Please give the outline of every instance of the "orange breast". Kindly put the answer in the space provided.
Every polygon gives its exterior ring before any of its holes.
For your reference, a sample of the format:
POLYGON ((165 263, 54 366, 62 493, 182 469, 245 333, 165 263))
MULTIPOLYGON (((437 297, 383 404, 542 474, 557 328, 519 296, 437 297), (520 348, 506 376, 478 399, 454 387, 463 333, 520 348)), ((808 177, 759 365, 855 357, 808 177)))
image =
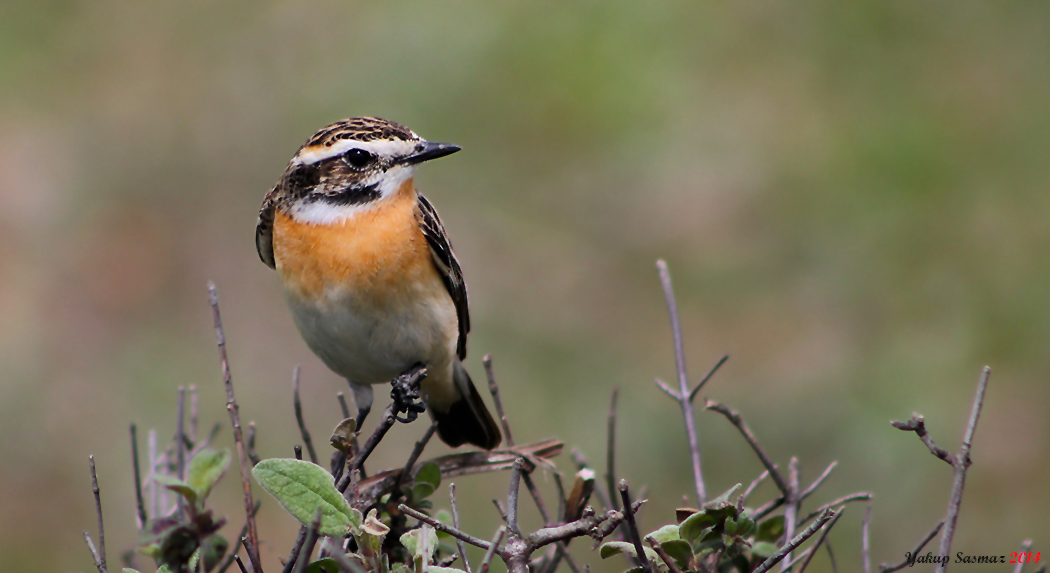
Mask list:
POLYGON ((410 178, 397 192, 369 209, 363 209, 347 220, 336 224, 322 225, 302 222, 280 212, 274 214, 273 245, 276 265, 288 290, 303 298, 317 300, 336 292, 348 293, 366 305, 383 306, 410 293, 414 289, 441 280, 432 262, 429 248, 416 219, 416 192, 410 178))

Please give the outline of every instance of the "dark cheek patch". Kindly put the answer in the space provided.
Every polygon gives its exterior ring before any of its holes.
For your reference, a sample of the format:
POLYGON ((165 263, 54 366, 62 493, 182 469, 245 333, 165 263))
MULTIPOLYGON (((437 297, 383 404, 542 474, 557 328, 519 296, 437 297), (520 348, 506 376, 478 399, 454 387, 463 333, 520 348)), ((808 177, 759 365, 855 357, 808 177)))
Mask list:
POLYGON ((363 204, 380 199, 380 193, 377 184, 362 186, 350 186, 336 193, 330 194, 313 193, 304 198, 310 202, 322 202, 336 206, 350 206, 363 204))

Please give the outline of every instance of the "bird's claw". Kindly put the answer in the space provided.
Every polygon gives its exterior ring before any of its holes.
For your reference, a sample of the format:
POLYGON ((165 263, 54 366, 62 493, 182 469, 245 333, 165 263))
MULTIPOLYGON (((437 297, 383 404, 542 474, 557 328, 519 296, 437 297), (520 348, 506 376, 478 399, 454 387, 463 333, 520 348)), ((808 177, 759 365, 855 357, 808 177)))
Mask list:
POLYGON ((417 364, 410 369, 393 380, 392 384, 391 397, 393 401, 394 416, 397 421, 404 423, 409 423, 417 419, 419 413, 425 412, 426 406, 420 399, 420 383, 426 376, 427 372, 425 367, 421 364, 417 364), (403 412, 407 415, 403 418, 397 415, 403 412))

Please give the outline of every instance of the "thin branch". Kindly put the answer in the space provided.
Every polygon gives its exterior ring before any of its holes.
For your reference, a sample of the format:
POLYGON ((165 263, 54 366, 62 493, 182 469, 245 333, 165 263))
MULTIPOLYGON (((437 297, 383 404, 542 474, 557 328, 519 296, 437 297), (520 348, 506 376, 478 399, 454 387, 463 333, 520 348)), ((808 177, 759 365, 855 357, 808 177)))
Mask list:
MULTIPOLYGON (((796 457, 792 457, 789 462, 789 490, 786 501, 785 518, 784 522, 785 526, 785 538, 790 539, 794 537, 796 529, 797 517, 799 509, 799 483, 798 460, 796 457)), ((788 562, 791 561, 791 553, 787 552, 785 559, 781 564, 781 571, 786 572, 788 568, 788 562)))
POLYGON ((671 573, 682 573, 676 562, 662 547, 658 541, 650 535, 646 536, 645 540, 654 551, 666 565, 671 573))
POLYGON ((150 469, 148 473, 146 482, 150 490, 150 504, 151 512, 154 516, 158 516, 160 511, 159 504, 158 488, 156 482, 152 480, 152 476, 156 475, 159 464, 157 458, 157 437, 156 430, 152 429, 148 431, 148 450, 150 461, 150 469))
POLYGON ((783 495, 772 500, 755 510, 754 514, 752 517, 756 522, 759 521, 767 515, 780 507, 787 501, 783 495))
MULTIPOLYGON (((239 568, 242 573, 248 573, 246 568, 239 555, 234 555, 234 559, 239 568)), ((242 545, 244 540, 242 538, 242 545)), ((246 550, 247 553, 247 547, 246 550)))
POLYGON ((610 508, 618 510, 620 507, 616 496, 611 494, 616 491, 615 470, 615 461, 616 413, 616 409, 618 398, 618 388, 614 388, 611 394, 610 403, 607 415, 606 473, 605 474, 606 482, 610 496, 611 505, 610 508))
MULTIPOLYGON (((229 556, 224 564, 218 571, 218 573, 223 573, 233 564, 235 556, 236 556, 247 533, 247 522, 246 522, 237 538, 236 542, 230 552, 229 556)), ((261 506, 261 502, 256 502, 253 512, 253 514, 257 513, 260 506, 261 506)))
POLYGON ((829 509, 821 515, 812 524, 799 534, 779 548, 774 554, 752 571, 752 573, 764 573, 769 570, 791 552, 819 530, 825 523, 835 516, 835 512, 829 509))
POLYGON ((295 567, 306 539, 309 527, 301 525, 295 542, 283 569, 282 568, 282 573, 291 573, 295 567))
POLYGON ((99 573, 108 573, 106 567, 103 563, 103 561, 91 538, 89 533, 87 531, 83 531, 85 541, 93 558, 96 567, 99 573))
POLYGON ((789 495, 789 489, 787 483, 779 472, 776 466, 758 443, 755 437, 745 422, 740 414, 728 407, 712 401, 708 400, 705 403, 705 408, 709 410, 713 410, 725 416, 741 433, 758 457, 778 488, 785 496, 789 495))
POLYGON ((94 459, 93 455, 89 457, 89 463, 92 482, 92 490, 94 494, 97 518, 98 535, 99 543, 99 563, 103 571, 107 569, 107 563, 102 509, 100 495, 100 490, 98 484, 94 459))
POLYGON ((631 540, 635 548, 639 562, 644 570, 649 571, 653 571, 653 567, 644 551, 639 530, 634 515, 633 506, 630 497, 628 484, 626 480, 621 480, 618 487, 623 505, 627 525, 631 540))
POLYGON ((804 559, 811 553, 812 547, 811 547, 792 555, 794 556, 790 560, 786 559, 782 562, 782 565, 786 563, 786 568, 789 570, 796 564, 804 559))
POLYGON ((724 355, 711 369, 689 394, 688 400, 691 404, 695 399, 696 395, 713 376, 725 363, 729 359, 729 355, 724 355))
POLYGON ((300 368, 298 365, 293 368, 293 403, 295 415, 299 430, 311 462, 317 465, 318 459, 312 440, 311 436, 306 426, 303 415, 300 397, 300 368))
POLYGON ((825 510, 834 507, 857 501, 865 501, 873 499, 873 494, 866 492, 859 492, 842 497, 821 506, 798 521, 799 526, 803 525, 809 520, 819 515, 825 510))
POLYGON ((769 471, 765 470, 751 483, 741 496, 739 503, 742 506, 750 495, 761 483, 763 481, 769 476, 769 471))
MULTIPOLYGON (((567 540, 585 535, 592 537, 595 541, 595 549, 600 541, 616 530, 626 518, 626 512, 614 510, 608 510, 601 515, 596 515, 593 507, 587 506, 578 520, 553 527, 547 527, 539 529, 526 537, 525 541, 530 548, 535 549, 549 544, 567 540)), ((644 504, 646 500, 637 500, 632 505, 634 514, 644 504)))
POLYGON ((812 549, 809 555, 798 570, 798 573, 803 573, 806 569, 821 545, 825 540, 828 534, 837 522, 844 512, 844 508, 842 508, 835 515, 823 528, 821 535, 811 549, 812 549))
POLYGON ((402 512, 420 521, 428 524, 437 529, 445 532, 460 540, 485 550, 487 550, 492 546, 489 542, 472 536, 458 529, 409 507, 403 504, 399 504, 398 509, 402 512))
POLYGON ((912 553, 906 553, 903 561, 895 565, 888 565, 884 563, 880 565, 880 573, 891 573, 912 565, 914 565, 915 559, 921 551, 937 534, 941 529, 945 522, 944 520, 941 520, 918 545, 912 553))
POLYGON ((832 569, 832 573, 838 573, 837 562, 830 540, 824 540, 824 546, 828 553, 830 562, 832 569))
POLYGON ((953 462, 954 473, 953 486, 950 498, 945 528, 941 538, 939 553, 941 560, 936 569, 939 573, 945 571, 956 526, 960 509, 967 471, 971 464, 970 451, 975 430, 983 404, 985 394, 991 371, 990 367, 986 366, 983 370, 979 380, 976 394, 973 404, 970 417, 961 446, 953 462))
MULTIPOLYGON (((176 477, 180 480, 185 480, 185 444, 184 421, 185 393, 185 388, 181 386, 178 389, 177 426, 175 438, 176 458, 176 477)), ((181 495, 176 497, 177 509, 177 515, 180 520, 185 514, 184 499, 181 495)))
POLYGON ((488 573, 492 559, 507 530, 506 526, 500 526, 493 538, 489 546, 479 567, 479 573, 488 573))
POLYGON ((198 403, 198 394, 196 385, 189 385, 190 403, 190 414, 188 438, 194 449, 197 447, 197 440, 196 438, 198 426, 198 416, 199 412, 198 403))
POLYGON ((323 512, 323 508, 319 508, 315 518, 308 529, 306 535, 306 539, 295 561, 295 573, 304 573, 309 565, 311 555, 319 537, 319 530, 323 512))
POLYGON ((416 443, 405 465, 402 470, 398 486, 395 490, 395 494, 399 493, 401 489, 400 486, 408 482, 412 477, 412 470, 426 446, 436 431, 438 426, 437 422, 432 422, 422 437, 416 443))
POLYGON ((863 573, 871 573, 870 552, 870 527, 871 521, 872 507, 870 503, 866 509, 864 517, 862 521, 862 551, 863 573))
POLYGON ((503 505, 500 501, 496 499, 492 499, 491 501, 499 514, 503 522, 507 524, 507 513, 503 506, 503 505))
MULTIPOLYGON (((363 470, 363 464, 397 419, 397 408, 398 400, 393 400, 385 410, 379 424, 364 445, 356 452, 350 470, 363 470)), ((420 382, 427 376, 427 368, 418 366, 398 376, 394 383, 402 383, 406 386, 418 390, 420 382)), ((345 485, 341 491, 345 491, 345 485)))
POLYGON ((133 469, 134 483, 136 496, 137 524, 139 530, 143 529, 148 520, 145 508, 142 487, 137 439, 137 428, 135 424, 131 424, 129 428, 133 469))
POLYGON ((674 390, 665 382, 659 378, 655 378, 654 381, 657 386, 669 396, 677 402, 680 402, 682 399, 680 395, 674 390))
POLYGON ((504 435, 505 440, 508 446, 513 446, 513 440, 509 425, 503 408, 499 393, 499 389, 495 379, 492 363, 491 355, 487 354, 483 358, 483 364, 485 371, 489 389, 494 402, 504 435))
POLYGON ((508 495, 507 500, 507 523, 511 536, 521 537, 521 533, 518 527, 517 513, 518 509, 518 501, 519 487, 521 475, 525 462, 524 458, 519 458, 513 465, 510 478, 508 495))
POLYGON ((1032 540, 1024 540, 1021 545, 1020 554, 1019 558, 1013 570, 1013 573, 1022 573, 1022 571, 1026 562, 1026 558, 1032 544, 1032 540))
POLYGON ((250 462, 241 428, 239 409, 235 398, 226 350, 226 341, 222 324, 217 291, 214 283, 209 281, 208 286, 209 296, 221 365, 222 376, 227 398, 227 409, 230 417, 238 453, 243 494, 248 527, 247 537, 249 542, 245 547, 246 553, 253 569, 253 573, 262 573, 261 563, 258 552, 259 548, 258 537, 253 508, 254 504, 251 493, 250 462))
POLYGON ((804 500, 817 490, 830 475, 837 466, 838 462, 834 460, 817 479, 809 486, 799 494, 799 500, 800 502, 804 500))
MULTIPOLYGON (((456 502, 456 489, 454 483, 450 483, 450 495, 453 524, 456 529, 460 529, 460 522, 458 510, 456 502)), ((467 558, 464 542, 458 538, 456 540, 459 556, 467 573, 472 573, 471 567, 467 558)))
POLYGON ((351 417, 348 405, 346 401, 345 395, 342 391, 337 393, 337 398, 340 405, 342 415, 344 420, 351 417))
MULTIPOLYGON (((702 474, 700 453, 692 407, 692 399, 696 392, 689 392, 684 349, 680 320, 668 266, 664 260, 658 260, 656 264, 659 273, 671 324, 678 377, 678 396, 686 428, 690 451, 698 502, 701 507, 706 501, 706 494, 702 474)), ((696 388, 697 391, 710 376, 710 375, 696 388)), ((724 359, 709 374, 713 374, 724 359)))
POLYGON ((918 413, 914 413, 908 422, 891 421, 891 425, 899 430, 915 432, 932 454, 950 465, 954 466, 953 460, 951 454, 946 450, 937 446, 929 435, 925 427, 924 417, 918 413))

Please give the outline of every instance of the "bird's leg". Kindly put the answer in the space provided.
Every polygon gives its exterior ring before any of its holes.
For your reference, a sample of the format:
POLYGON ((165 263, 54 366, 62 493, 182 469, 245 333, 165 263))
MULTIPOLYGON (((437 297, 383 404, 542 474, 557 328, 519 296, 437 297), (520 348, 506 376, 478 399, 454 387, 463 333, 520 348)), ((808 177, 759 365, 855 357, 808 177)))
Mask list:
POLYGON ((424 364, 418 363, 411 368, 393 380, 391 394, 395 419, 403 423, 408 423, 417 419, 418 414, 425 411, 425 405, 420 399, 420 382, 428 375, 424 364), (404 419, 397 415, 402 411, 406 414, 404 419))
POLYGON ((356 420, 356 428, 362 428, 364 420, 370 411, 374 398, 372 386, 369 384, 361 384, 348 380, 349 385, 351 390, 355 405, 359 411, 356 420))

